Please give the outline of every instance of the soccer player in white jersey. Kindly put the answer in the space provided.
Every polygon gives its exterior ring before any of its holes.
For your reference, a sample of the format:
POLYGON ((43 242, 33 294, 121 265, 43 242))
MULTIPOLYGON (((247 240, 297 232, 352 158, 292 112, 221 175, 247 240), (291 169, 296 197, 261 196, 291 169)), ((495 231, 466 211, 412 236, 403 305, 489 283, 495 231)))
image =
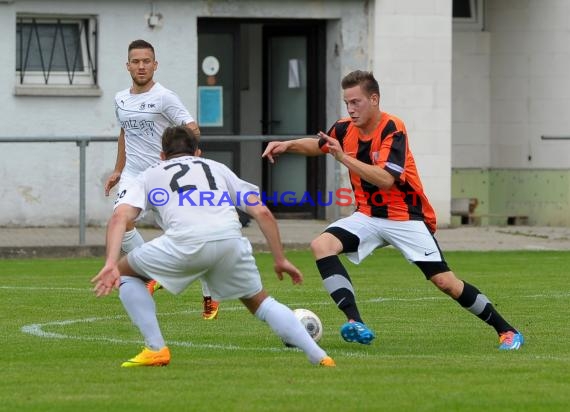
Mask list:
MULTIPOLYGON (((118 196, 121 196, 124 190, 137 175, 160 160, 161 143, 160 139, 166 127, 181 125, 187 127, 198 137, 200 136, 198 125, 175 93, 154 81, 153 76, 158 67, 153 46, 144 40, 135 40, 129 44, 127 68, 132 78, 132 86, 115 94, 115 115, 121 126, 118 142, 117 160, 114 171, 107 180, 105 186, 105 195, 108 196, 110 189, 119 183, 118 196)), ((207 284, 202 281, 203 307, 203 318, 208 320, 217 318, 219 307, 218 302, 213 300, 207 284)), ((127 253, 145 242, 134 225, 128 227, 121 247, 127 253)), ((148 286, 151 295, 158 286, 156 282, 150 282, 148 286)))
POLYGON ((274 259, 274 269, 279 279, 283 279, 283 272, 288 273, 294 284, 303 282, 302 274, 284 255, 277 224, 272 214, 260 201, 258 187, 240 179, 223 164, 199 157, 198 140, 187 127, 167 127, 162 138, 162 161, 139 175, 117 200, 114 212, 108 223, 106 261, 104 266, 92 280, 97 297, 108 295, 115 288, 119 288, 119 297, 128 315, 144 337, 145 347, 141 353, 123 363, 123 367, 168 365, 170 361, 170 352, 162 335, 156 315, 155 303, 146 288, 145 282, 152 277, 173 294, 181 293, 195 280, 205 278, 216 300, 240 299, 250 312, 259 319, 268 323, 272 330, 285 342, 303 350, 311 363, 329 367, 335 366, 335 362, 312 338, 290 309, 269 296, 263 287, 250 243, 242 234, 236 206, 250 214, 257 222, 268 243, 274 259), (147 210, 153 210, 165 234, 132 250, 128 255, 121 257, 121 242, 127 226, 147 210))

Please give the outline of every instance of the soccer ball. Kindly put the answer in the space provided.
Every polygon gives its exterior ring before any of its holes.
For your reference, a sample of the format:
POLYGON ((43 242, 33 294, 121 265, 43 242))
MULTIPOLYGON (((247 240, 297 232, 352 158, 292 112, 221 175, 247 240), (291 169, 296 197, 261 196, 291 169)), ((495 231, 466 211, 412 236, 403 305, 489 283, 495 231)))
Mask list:
POLYGON ((307 309, 296 309, 293 311, 298 320, 303 324, 307 331, 314 341, 318 343, 321 339, 323 335, 323 326, 321 321, 319 317, 313 312, 307 309))

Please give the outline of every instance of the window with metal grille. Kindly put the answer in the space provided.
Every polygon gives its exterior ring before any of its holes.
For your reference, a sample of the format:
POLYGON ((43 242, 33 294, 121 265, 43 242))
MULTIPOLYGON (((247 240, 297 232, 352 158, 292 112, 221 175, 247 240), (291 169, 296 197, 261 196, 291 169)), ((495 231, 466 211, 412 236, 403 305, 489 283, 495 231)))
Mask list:
POLYGON ((52 86, 97 86, 97 62, 96 58, 97 42, 96 18, 92 16, 55 17, 41 16, 25 16, 21 15, 17 17, 16 34, 16 69, 17 81, 19 85, 52 86))

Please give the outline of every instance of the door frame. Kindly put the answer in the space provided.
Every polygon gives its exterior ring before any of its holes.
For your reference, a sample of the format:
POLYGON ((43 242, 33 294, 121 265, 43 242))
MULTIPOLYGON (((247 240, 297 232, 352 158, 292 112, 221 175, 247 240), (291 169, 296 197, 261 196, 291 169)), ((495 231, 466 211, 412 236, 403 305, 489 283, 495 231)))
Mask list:
MULTIPOLYGON (((269 94, 270 90, 269 41, 271 37, 300 35, 307 37, 307 116, 306 129, 309 136, 327 128, 326 119, 326 22, 321 20, 285 20, 272 22, 264 25, 262 42, 263 54, 262 62, 263 84, 263 93, 262 134, 267 135, 269 130, 270 104, 269 94)), ((319 189, 324 191, 326 184, 326 160, 324 156, 307 157, 306 187, 316 206, 306 205, 287 206, 268 202, 268 207, 279 217, 318 218, 325 219, 325 206, 318 205, 316 196, 319 189)), ((271 165, 264 161, 262 173, 262 190, 269 187, 271 165)))

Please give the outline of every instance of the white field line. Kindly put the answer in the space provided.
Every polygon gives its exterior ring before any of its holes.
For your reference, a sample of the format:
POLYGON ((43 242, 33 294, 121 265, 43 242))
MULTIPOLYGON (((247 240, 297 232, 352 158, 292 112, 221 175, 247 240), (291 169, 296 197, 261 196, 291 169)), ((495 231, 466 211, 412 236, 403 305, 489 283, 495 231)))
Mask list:
MULTIPOLYGON (((92 293, 92 288, 86 288, 56 287, 45 287, 23 286, 7 286, 0 286, 0 290, 34 290, 57 291, 72 291, 86 293, 92 293)), ((396 301, 396 302, 400 301, 404 302, 411 301, 447 300, 449 300, 447 296, 442 295, 440 296, 430 296, 411 298, 383 297, 372 298, 358 302, 370 303, 374 303, 396 301)), ((545 294, 536 294, 519 296, 519 298, 529 299, 546 298, 565 298, 570 297, 570 291, 566 292, 561 292, 545 294)), ((331 302, 323 302, 319 303, 309 303, 312 305, 328 305, 333 303, 331 302)), ((298 304, 294 306, 300 306, 298 304)))
MULTIPOLYGON (((25 325, 21 327, 22 333, 30 334, 41 338, 78 340, 87 341, 100 341, 118 344, 144 344, 143 340, 128 340, 105 336, 98 336, 72 335, 45 331, 44 327, 54 326, 59 327, 80 323, 89 323, 126 318, 126 315, 117 315, 104 317, 93 317, 78 319, 71 319, 25 325)), ((207 344, 197 344, 190 341, 169 341, 169 346, 175 346, 205 349, 281 352, 299 350, 283 347, 262 347, 248 348, 235 345, 207 344)), ((335 350, 334 353, 347 357, 360 358, 374 356, 387 359, 394 358, 439 359, 439 355, 394 355, 364 352, 342 351, 335 350)), ((405 302, 443 300, 448 300, 448 296, 430 296, 428 297, 406 298, 374 298, 360 301, 362 303, 405 302)), ((90 288, 31 287, 24 286, 0 286, 0 289, 29 290, 65 291, 82 292, 93 292, 90 288)), ((565 298, 570 297, 570 292, 548 294, 537 294, 521 296, 521 298, 531 299, 544 298, 565 298)), ((570 361, 570 358, 562 358, 537 355, 532 359, 543 360, 570 361)), ((177 315, 181 314, 199 312, 199 310, 187 310, 179 312, 163 313, 158 313, 159 316, 177 315)), ((245 310, 244 306, 232 306, 224 305, 223 311, 245 310)), ((325 306, 333 304, 332 300, 327 302, 313 302, 306 305, 315 306, 325 306)), ((304 304, 296 304, 291 307, 304 307, 304 304)))

